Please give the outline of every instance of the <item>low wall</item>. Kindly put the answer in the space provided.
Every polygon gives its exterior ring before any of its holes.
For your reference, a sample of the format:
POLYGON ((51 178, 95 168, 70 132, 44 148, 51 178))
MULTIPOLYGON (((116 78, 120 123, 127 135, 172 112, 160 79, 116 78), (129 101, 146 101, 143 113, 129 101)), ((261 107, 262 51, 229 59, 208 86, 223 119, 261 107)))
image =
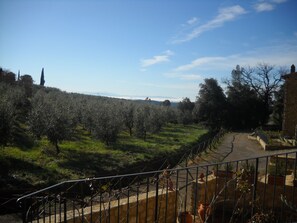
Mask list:
POLYGON ((282 166, 287 166, 287 170, 291 170, 293 171, 295 167, 295 165, 296 159, 294 155, 293 157, 293 153, 291 156, 282 155, 276 156, 278 157, 274 156, 271 156, 270 159, 270 163, 275 164, 276 162, 281 163, 284 165, 282 166))
MULTIPOLYGON (((212 176, 208 176, 207 182, 192 182, 192 194, 191 198, 192 212, 197 214, 197 209, 200 203, 206 203, 210 204, 212 200, 219 192, 224 187, 225 189, 217 199, 215 203, 215 207, 221 204, 224 206, 224 210, 232 214, 234 207, 242 193, 236 190, 236 180, 230 181, 225 188, 227 180, 223 178, 216 177, 212 176)), ((287 196, 288 201, 294 204, 297 204, 297 188, 291 185, 281 186, 276 186, 265 183, 265 176, 262 176, 262 178, 260 177, 257 182, 256 195, 258 204, 266 210, 283 208, 288 209, 281 200, 281 195, 287 196)), ((252 198, 253 194, 251 189, 250 193, 246 194, 245 199, 240 200, 238 205, 245 205, 245 208, 251 208, 249 202, 253 200, 252 198)), ((291 179, 287 179, 288 182, 291 179)), ((266 183, 268 180, 266 178, 266 183)))
POLYGON ((266 150, 270 151, 273 150, 279 150, 292 149, 296 148, 296 146, 284 145, 273 145, 269 144, 263 139, 259 136, 253 137, 255 136, 248 136, 249 139, 253 140, 257 140, 263 149, 266 150))
MULTIPOLYGON (((95 205, 81 209, 76 209, 75 212, 72 210, 66 212, 67 223, 74 222, 113 223, 121 222, 138 223, 155 223, 156 192, 152 191, 147 194, 145 193, 139 194, 138 198, 135 196, 129 196, 129 203, 127 198, 126 198, 109 202, 99 205, 95 205)), ((158 194, 158 206, 157 221, 166 223, 170 223, 175 222, 176 208, 176 191, 168 191, 159 189, 158 194)), ((62 217, 59 214, 50 216, 45 218, 45 221, 39 220, 40 221, 48 223, 49 222, 64 222, 64 213, 61 213, 62 217)))

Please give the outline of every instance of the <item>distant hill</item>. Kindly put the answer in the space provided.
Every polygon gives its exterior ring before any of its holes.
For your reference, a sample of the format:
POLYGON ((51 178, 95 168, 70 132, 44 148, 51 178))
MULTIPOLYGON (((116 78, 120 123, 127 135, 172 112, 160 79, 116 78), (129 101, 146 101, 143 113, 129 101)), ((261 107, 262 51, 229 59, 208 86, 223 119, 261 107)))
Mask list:
MULTIPOLYGON (((147 103, 157 105, 161 105, 162 103, 162 101, 148 100, 150 101, 146 100, 142 100, 138 99, 139 100, 131 100, 139 103, 147 103)), ((171 107, 177 107, 178 103, 179 102, 171 102, 171 107)))

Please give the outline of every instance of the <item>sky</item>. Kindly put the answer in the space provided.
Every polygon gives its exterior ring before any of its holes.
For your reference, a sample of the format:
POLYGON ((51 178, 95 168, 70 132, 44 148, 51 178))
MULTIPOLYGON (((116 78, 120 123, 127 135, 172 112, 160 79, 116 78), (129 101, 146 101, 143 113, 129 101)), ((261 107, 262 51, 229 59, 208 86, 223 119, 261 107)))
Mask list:
POLYGON ((39 84, 42 67, 44 68, 45 86, 58 88, 64 91, 133 99, 144 99, 148 97, 155 100, 164 100, 179 101, 186 97, 195 101, 199 91, 199 84, 204 82, 204 78, 216 78, 221 85, 223 80, 230 77, 231 71, 237 66, 255 66, 260 63, 267 63, 276 67, 284 66, 288 68, 293 64, 297 65, 297 0, 291 0, 102 0, 0 0, 0 66, 15 73, 28 74, 39 84))

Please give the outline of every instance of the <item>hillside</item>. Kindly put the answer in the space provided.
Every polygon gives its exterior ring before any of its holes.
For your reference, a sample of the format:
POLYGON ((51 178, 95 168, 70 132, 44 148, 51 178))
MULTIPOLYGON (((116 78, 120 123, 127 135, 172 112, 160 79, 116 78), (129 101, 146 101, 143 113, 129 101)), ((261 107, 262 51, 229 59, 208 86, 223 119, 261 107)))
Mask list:
POLYGON ((89 133, 82 128, 77 128, 72 140, 65 140, 60 145, 60 153, 57 154, 54 146, 45 139, 36 140, 31 148, 24 148, 17 146, 7 146, 3 148, 0 155, 1 185, 2 189, 8 189, 42 187, 66 180, 99 176, 114 175, 121 173, 127 173, 157 169, 167 160, 172 163, 178 162, 182 154, 192 146, 207 136, 207 131, 203 128, 197 125, 192 125, 186 126, 175 124, 167 124, 159 134, 150 134, 145 141, 133 136, 129 136, 129 133, 125 131, 121 132, 117 143, 111 145, 107 145, 98 140, 94 140, 89 133))

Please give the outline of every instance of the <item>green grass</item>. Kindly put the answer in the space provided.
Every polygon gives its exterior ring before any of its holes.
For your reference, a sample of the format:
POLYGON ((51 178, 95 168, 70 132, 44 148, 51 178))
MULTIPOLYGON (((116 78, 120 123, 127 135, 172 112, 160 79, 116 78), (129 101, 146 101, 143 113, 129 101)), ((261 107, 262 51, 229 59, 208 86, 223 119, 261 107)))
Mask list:
POLYGON ((99 176, 113 175, 121 173, 128 173, 143 170, 146 165, 155 161, 156 168, 161 165, 156 161, 168 156, 172 156, 198 142, 201 137, 207 133, 207 130, 197 125, 191 125, 187 126, 170 124, 165 127, 159 134, 149 134, 146 141, 129 135, 127 131, 121 133, 117 142, 111 145, 107 146, 100 141, 92 139, 90 134, 81 128, 77 130, 75 137, 72 141, 63 141, 60 145, 61 152, 57 155, 54 147, 45 139, 36 141, 32 147, 28 148, 9 146, 1 149, 0 159, 1 179, 0 185, 5 185, 5 187, 36 186, 38 187, 45 186, 65 180, 99 176))

